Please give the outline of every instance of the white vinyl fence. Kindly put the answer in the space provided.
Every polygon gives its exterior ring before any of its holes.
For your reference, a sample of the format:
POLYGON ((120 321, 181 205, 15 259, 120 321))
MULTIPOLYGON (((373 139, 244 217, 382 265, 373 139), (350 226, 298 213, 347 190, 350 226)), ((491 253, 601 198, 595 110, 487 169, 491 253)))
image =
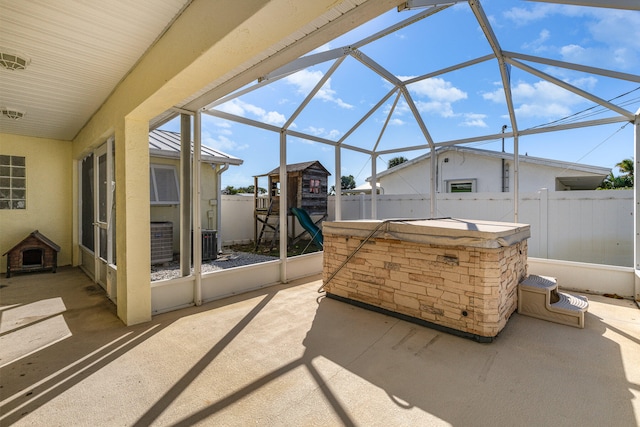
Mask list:
MULTIPOLYGON (((567 191, 559 192, 543 189, 534 193, 522 193, 520 197, 518 222, 531 225, 531 235, 528 256, 534 257, 620 266, 633 266, 633 190, 589 191, 567 191)), ((510 193, 447 193, 438 195, 436 216, 514 222, 514 204, 510 193)), ((411 195, 379 195, 377 201, 378 218, 428 218, 430 207, 429 196, 411 195)), ((370 218, 371 206, 371 197, 367 195, 342 197, 342 220, 370 218)), ((329 220, 333 219, 333 198, 330 198, 329 209, 330 215, 329 220)))
MULTIPOLYGON (((521 193, 520 197, 518 222, 531 225, 531 236, 529 243, 529 257, 544 258, 619 266, 633 266, 633 190, 587 191, 569 191, 559 192, 543 189, 534 193, 521 193)), ((509 222, 514 221, 514 205, 511 193, 447 193, 438 195, 437 206, 437 217, 444 217, 491 220, 509 222)), ((222 229, 219 233, 225 245, 242 242, 250 242, 253 238, 253 198, 245 196, 222 196, 222 229)), ((430 201, 428 195, 378 195, 377 200, 377 219, 394 218, 429 218, 430 201)), ((342 220, 371 218, 371 195, 342 196, 342 220)), ((329 221, 334 219, 335 197, 329 197, 329 221)))

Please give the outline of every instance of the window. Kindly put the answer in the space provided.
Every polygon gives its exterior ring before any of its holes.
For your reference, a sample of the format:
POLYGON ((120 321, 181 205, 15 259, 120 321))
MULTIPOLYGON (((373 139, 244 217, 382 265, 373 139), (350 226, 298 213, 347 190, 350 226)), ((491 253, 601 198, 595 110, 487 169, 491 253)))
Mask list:
POLYGON ((171 165, 162 165, 152 164, 150 167, 150 198, 151 204, 179 204, 179 191, 178 187, 179 183, 177 175, 177 171, 175 167, 171 165))
POLYGON ((446 180, 447 188, 447 193, 465 193, 476 192, 476 179, 468 179, 464 180, 446 180))
POLYGON ((0 209, 26 209, 26 162, 25 157, 18 156, 0 155, 0 209))
POLYGON ((310 187, 309 191, 310 193, 319 194, 320 192, 321 185, 320 180, 316 179, 310 179, 310 187))

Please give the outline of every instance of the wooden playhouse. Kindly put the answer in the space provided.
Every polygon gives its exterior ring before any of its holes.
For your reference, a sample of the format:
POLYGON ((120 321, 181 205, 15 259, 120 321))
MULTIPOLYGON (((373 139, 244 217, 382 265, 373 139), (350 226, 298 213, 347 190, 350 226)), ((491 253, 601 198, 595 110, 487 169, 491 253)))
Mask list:
MULTIPOLYGON (((304 234, 304 230, 296 229, 297 221, 292 217, 291 208, 297 208, 306 212, 313 220, 316 225, 327 218, 328 184, 328 177, 330 173, 318 160, 300 163, 286 165, 287 181, 287 217, 289 221, 289 238, 294 242, 304 234)), ((257 246, 268 241, 271 247, 275 245, 279 232, 280 194, 280 171, 279 167, 265 174, 254 177, 254 198, 255 202, 254 217, 254 241, 257 246), (266 195, 259 194, 258 179, 267 177, 268 182, 266 195)))

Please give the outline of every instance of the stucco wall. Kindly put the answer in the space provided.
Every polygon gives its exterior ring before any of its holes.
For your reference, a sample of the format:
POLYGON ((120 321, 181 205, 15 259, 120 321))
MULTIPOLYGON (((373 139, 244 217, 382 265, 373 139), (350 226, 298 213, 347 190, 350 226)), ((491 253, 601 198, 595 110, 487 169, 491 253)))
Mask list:
MULTIPOLYGON (((3 254, 36 229, 60 246, 61 250, 58 256, 58 266, 71 265, 72 231, 72 143, 64 141, 0 134, 0 154, 26 157, 27 193, 26 210, 0 210, 0 250, 3 254)), ((6 272, 6 255, 0 261, 0 272, 6 272)))
MULTIPOLYGON (((447 192, 446 181, 460 179, 476 179, 476 192, 498 192, 502 191, 501 171, 502 163, 500 158, 481 156, 466 152, 449 151, 439 155, 437 165, 437 188, 439 193, 447 192)), ((403 168, 389 175, 378 177, 378 181, 383 188, 385 194, 430 194, 430 162, 428 158, 423 161, 403 168)), ((524 192, 532 192, 542 188, 547 188, 551 191, 556 190, 556 176, 566 177, 573 176, 590 176, 588 172, 579 172, 520 161, 519 168, 519 191, 524 192)), ((514 160, 506 160, 509 170, 509 191, 513 191, 514 181, 514 160)))
MULTIPOLYGON (((210 201, 217 199, 217 176, 216 171, 208 164, 203 163, 201 169, 201 223, 203 229, 216 229, 217 206, 210 201)), ((173 223, 173 249, 174 253, 179 253, 180 249, 180 205, 152 205, 150 209, 150 215, 151 221, 156 221, 163 222, 168 221, 173 223)), ((172 165, 175 166, 179 178, 180 169, 179 160, 173 159, 154 157, 150 157, 150 164, 172 165)))

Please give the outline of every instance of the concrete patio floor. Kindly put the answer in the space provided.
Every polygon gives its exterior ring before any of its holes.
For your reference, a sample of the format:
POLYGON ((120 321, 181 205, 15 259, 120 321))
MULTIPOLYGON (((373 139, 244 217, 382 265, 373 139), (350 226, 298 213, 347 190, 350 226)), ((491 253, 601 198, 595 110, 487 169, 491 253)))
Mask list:
POLYGON ((149 323, 126 328, 115 316, 115 307, 98 287, 78 269, 62 268, 55 273, 21 275, 0 279, 0 426, 179 426, 202 425, 229 426, 263 425, 268 426, 410 426, 445 425, 464 426, 636 426, 640 424, 640 311, 632 301, 589 295, 591 305, 582 330, 514 314, 498 338, 492 344, 481 344, 325 298, 316 292, 321 283, 318 276, 154 317, 149 323))

